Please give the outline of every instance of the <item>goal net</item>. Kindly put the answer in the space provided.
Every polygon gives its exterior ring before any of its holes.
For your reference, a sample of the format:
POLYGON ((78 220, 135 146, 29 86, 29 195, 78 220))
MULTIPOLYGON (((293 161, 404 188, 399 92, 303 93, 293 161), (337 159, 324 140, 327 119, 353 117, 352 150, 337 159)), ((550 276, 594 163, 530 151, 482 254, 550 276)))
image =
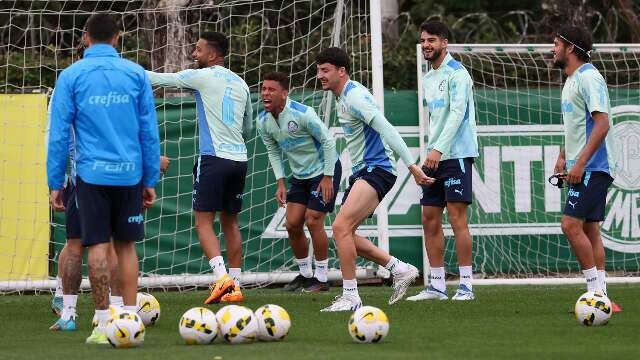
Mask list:
MULTIPOLYGON (((476 114, 480 155, 473 165, 473 202, 469 214, 470 229, 474 239, 473 260, 474 270, 488 277, 506 278, 565 277, 579 273, 579 266, 566 238, 560 228, 560 220, 566 197, 566 189, 560 190, 546 181, 552 175, 556 159, 564 140, 560 98, 564 78, 560 70, 552 67, 551 45, 512 45, 470 44, 449 46, 450 53, 468 69, 474 82, 476 114)), ((640 124, 640 45, 596 44, 592 57, 594 66, 602 73, 608 85, 614 126, 610 129, 615 135, 620 168, 607 196, 606 216, 601 228, 606 255, 606 269, 616 276, 638 276, 640 272, 640 124)), ((453 241, 447 241, 446 269, 452 273, 458 273, 453 241)), ((423 60, 419 44, 417 49, 419 89, 429 65, 423 60)), ((428 110, 420 103, 423 123, 421 136, 428 134, 428 110)), ((452 239, 453 234, 450 226, 445 226, 445 235, 452 239)))
MULTIPOLYGON (((57 255, 65 243, 64 214, 49 213, 46 183, 44 141, 46 98, 43 94, 50 93, 58 73, 72 63, 86 21, 91 14, 101 11, 112 13, 120 22, 123 30, 118 49, 124 57, 155 71, 174 72, 191 67, 191 53, 200 32, 219 31, 229 35, 230 51, 224 64, 244 78, 250 88, 256 114, 259 106, 260 81, 268 71, 282 71, 291 75, 291 97, 315 108, 335 134, 344 170, 338 201, 339 204, 351 167, 338 127, 332 98, 323 92, 315 78, 315 54, 330 46, 340 46, 348 51, 352 64, 351 77, 369 87, 372 79, 369 2, 362 0, 226 1, 170 0, 112 1, 41 1, 0 3, 0 103, 14 110, 0 111, 2 162, 0 174, 0 219, 2 223, 0 235, 0 292, 52 288, 57 268, 57 255), (25 94, 40 94, 28 102, 25 94), (23 121, 21 114, 28 114, 30 121, 23 121)), ((200 248, 191 211, 193 170, 198 154, 198 134, 194 99, 189 92, 155 88, 162 153, 171 159, 170 169, 157 186, 159 200, 145 215, 146 239, 138 245, 142 286, 153 287, 167 286, 189 288, 210 283, 210 267, 200 248)), ((259 286, 292 279, 297 271, 284 226, 284 211, 278 207, 274 198, 276 187, 264 146, 255 136, 247 144, 250 158, 240 225, 243 242, 243 284, 259 286)), ((377 267, 366 261, 358 263, 358 277, 373 276, 377 267)), ((338 260, 332 244, 330 250, 330 279, 338 276, 338 260)), ((365 234, 376 241, 375 218, 365 224, 365 234)), ((217 220, 213 227, 224 245, 224 238, 217 220)), ((335 216, 327 217, 326 228, 331 238, 330 225, 335 216)))

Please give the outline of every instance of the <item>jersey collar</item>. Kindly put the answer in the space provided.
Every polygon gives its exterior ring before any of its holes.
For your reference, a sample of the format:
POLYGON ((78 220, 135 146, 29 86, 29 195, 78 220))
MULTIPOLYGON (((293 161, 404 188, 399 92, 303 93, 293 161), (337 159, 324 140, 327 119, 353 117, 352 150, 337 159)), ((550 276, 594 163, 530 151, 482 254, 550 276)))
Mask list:
POLYGON ((84 53, 84 57, 119 57, 118 53, 114 47, 108 44, 94 44, 87 49, 84 53))

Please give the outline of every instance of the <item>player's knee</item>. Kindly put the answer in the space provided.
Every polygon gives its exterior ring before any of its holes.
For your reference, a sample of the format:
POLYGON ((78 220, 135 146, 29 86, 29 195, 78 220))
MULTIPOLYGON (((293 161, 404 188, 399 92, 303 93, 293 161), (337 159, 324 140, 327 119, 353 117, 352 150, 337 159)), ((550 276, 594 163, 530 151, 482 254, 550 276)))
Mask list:
POLYGON ((285 224, 285 227, 288 233, 298 233, 302 231, 303 231, 303 223, 301 222, 294 222, 287 220, 285 224))
POLYGON ((320 216, 315 214, 306 213, 308 214, 305 214, 305 223, 309 230, 319 230, 323 228, 324 226, 324 216, 320 216))
POLYGON ((571 239, 573 235, 577 232, 578 228, 575 223, 574 221, 567 217, 563 217, 561 220, 561 229, 564 234, 571 239))
POLYGON ((352 230, 350 226, 345 222, 338 219, 332 225, 333 234, 336 241, 339 241, 348 235, 352 230))

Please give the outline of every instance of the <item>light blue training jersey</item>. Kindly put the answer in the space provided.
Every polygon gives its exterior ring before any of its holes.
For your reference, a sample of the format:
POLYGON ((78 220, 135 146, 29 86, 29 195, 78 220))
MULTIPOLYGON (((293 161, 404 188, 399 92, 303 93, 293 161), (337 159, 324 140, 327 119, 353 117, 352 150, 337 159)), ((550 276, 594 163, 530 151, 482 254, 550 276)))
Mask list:
POLYGON ((257 129, 267 149, 268 155, 276 179, 285 178, 282 155, 283 151, 287 155, 294 179, 308 179, 323 174, 327 176, 333 176, 337 157, 335 141, 324 124, 312 108, 287 98, 285 107, 276 120, 270 112, 262 111, 259 115, 257 122, 257 129))
POLYGON ((429 129, 427 151, 434 149, 442 153, 441 161, 452 159, 475 157, 479 156, 476 123, 476 117, 473 96, 473 83, 469 74, 463 65, 447 53, 441 65, 436 69, 431 69, 423 78, 423 90, 429 113, 429 129))
POLYGON ((201 155, 210 155, 235 161, 247 161, 247 149, 245 144, 251 134, 252 124, 252 107, 249 89, 245 81, 232 71, 222 66, 213 66, 205 68, 184 70, 177 73, 157 73, 148 71, 147 73, 153 85, 190 89, 194 91, 199 127, 199 146, 201 155))
POLYGON ((613 120, 611 114, 608 89, 605 80, 597 69, 590 63, 586 63, 577 69, 567 79, 563 88, 561 103, 565 137, 565 156, 568 170, 574 165, 590 138, 594 123, 592 112, 600 112, 608 114, 608 120, 610 129, 603 142, 586 164, 585 171, 604 171, 614 178, 616 166, 615 141, 613 133, 613 120))

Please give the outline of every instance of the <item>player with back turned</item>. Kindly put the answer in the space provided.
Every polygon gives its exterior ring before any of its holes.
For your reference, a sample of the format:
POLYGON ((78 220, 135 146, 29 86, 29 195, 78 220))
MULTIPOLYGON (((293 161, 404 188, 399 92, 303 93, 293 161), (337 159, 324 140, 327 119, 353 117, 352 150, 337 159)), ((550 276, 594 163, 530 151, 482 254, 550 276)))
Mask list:
POLYGON ((108 14, 95 14, 88 20, 84 37, 89 47, 85 52, 84 57, 60 73, 52 100, 47 159, 47 172, 52 207, 56 210, 63 210, 62 196, 69 153, 70 131, 72 126, 76 137, 76 202, 81 215, 82 245, 88 248, 87 265, 98 324, 86 342, 92 344, 107 344, 106 327, 109 317, 109 285, 110 278, 107 256, 111 236, 118 259, 120 282, 125 310, 136 311, 136 300, 138 273, 138 260, 134 243, 144 238, 143 207, 151 207, 156 197, 154 186, 159 179, 160 150, 155 107, 150 83, 143 69, 138 65, 121 58, 114 47, 119 42, 119 30, 116 22, 108 14))

